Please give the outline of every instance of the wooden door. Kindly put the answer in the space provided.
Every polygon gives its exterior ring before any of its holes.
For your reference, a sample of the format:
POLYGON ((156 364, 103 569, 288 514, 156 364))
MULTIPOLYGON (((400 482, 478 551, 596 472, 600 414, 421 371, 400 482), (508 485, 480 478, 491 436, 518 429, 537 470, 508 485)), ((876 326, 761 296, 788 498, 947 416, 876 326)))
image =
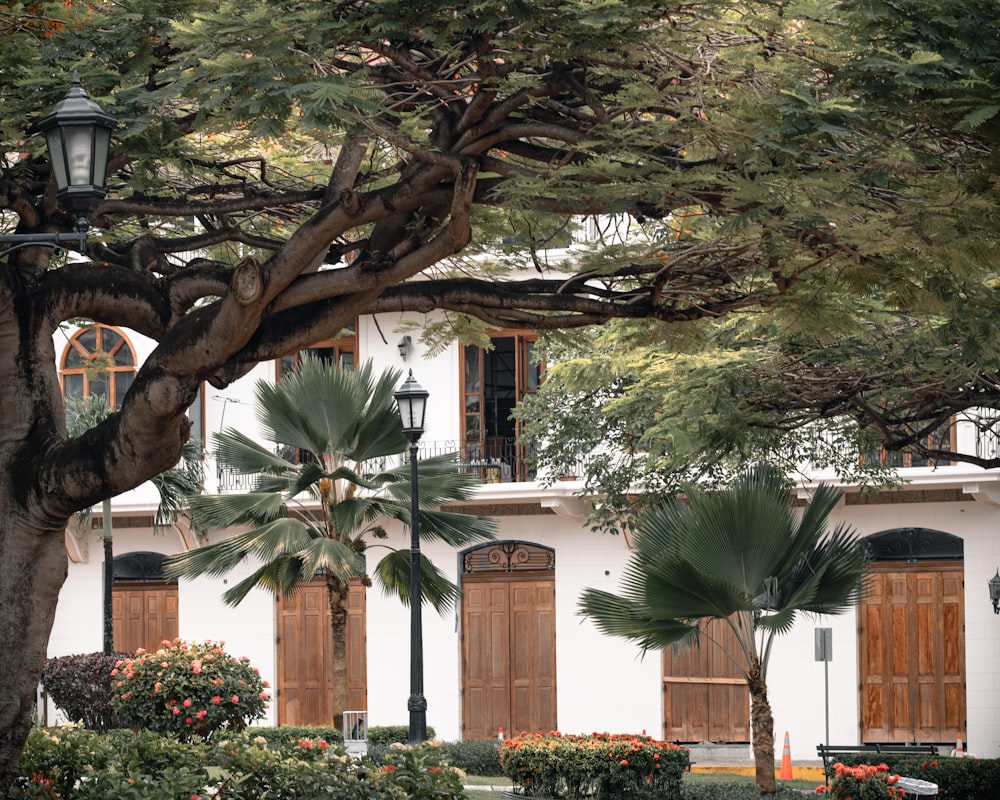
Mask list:
MULTIPOLYGON (((332 659, 331 618, 326 581, 316 580, 302 587, 289 597, 279 597, 276 610, 278 675, 277 684, 278 724, 295 725, 331 725, 333 720, 331 663, 332 659)), ((348 710, 367 710, 367 664, 366 660, 365 587, 358 582, 352 583, 348 599, 347 644, 348 710)))
POLYGON ((113 637, 115 652, 134 653, 140 648, 150 652, 157 650, 164 641, 171 641, 178 636, 178 591, 176 583, 156 582, 115 582, 112 592, 113 637))
POLYGON ((539 576, 486 574, 482 576, 466 576, 463 580, 462 625, 463 709, 463 739, 495 738, 500 726, 510 735, 523 731, 548 731, 556 728, 555 584, 552 574, 539 576))
POLYGON ((859 608, 860 712, 862 742, 886 742, 949 743, 966 734, 964 610, 964 573, 962 561, 920 561, 911 564, 900 562, 875 562, 870 571, 869 594, 859 608))
POLYGON ((663 692, 664 740, 694 743, 741 743, 750 741, 749 696, 745 678, 740 674, 737 664, 726 653, 740 653, 735 636, 731 629, 721 621, 712 621, 697 647, 667 648, 663 656, 663 692))

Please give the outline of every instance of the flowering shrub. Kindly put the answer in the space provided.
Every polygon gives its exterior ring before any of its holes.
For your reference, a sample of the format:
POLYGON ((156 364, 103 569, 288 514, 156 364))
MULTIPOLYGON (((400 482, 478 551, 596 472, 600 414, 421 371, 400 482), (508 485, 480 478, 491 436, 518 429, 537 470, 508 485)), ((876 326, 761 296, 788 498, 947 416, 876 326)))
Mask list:
POLYGON ((192 643, 177 639, 165 643, 155 653, 139 652, 134 658, 121 660, 113 671, 115 693, 112 707, 133 727, 175 736, 183 741, 198 737, 207 738, 221 728, 241 728, 264 715, 269 697, 267 685, 245 657, 237 659, 227 654, 219 642, 192 643))
POLYGON ((682 772, 690 765, 689 751, 679 746, 654 740, 646 735, 620 735, 598 733, 582 736, 561 734, 555 731, 543 734, 525 734, 506 740, 499 749, 499 761, 506 774, 523 793, 542 797, 576 799, 595 795, 599 798, 666 798, 679 797, 682 772))
POLYGON ((906 797, 904 791, 895 784, 900 776, 889 773, 887 764, 846 766, 842 763, 833 764, 835 774, 829 787, 823 786, 818 787, 816 792, 830 798, 841 800, 895 800, 906 797))
POLYGON ((464 796, 463 781, 466 775, 447 764, 440 744, 433 740, 415 747, 398 744, 390 745, 376 782, 393 787, 409 800, 462 800, 464 796))

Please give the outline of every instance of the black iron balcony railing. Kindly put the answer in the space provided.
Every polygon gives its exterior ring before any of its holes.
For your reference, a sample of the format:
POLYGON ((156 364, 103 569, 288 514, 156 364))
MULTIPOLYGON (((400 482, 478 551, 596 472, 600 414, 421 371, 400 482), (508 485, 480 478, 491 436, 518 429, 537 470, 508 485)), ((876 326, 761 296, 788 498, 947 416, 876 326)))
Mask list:
MULTIPOLYGON (((478 475, 485 483, 523 482, 536 480, 534 467, 530 462, 528 448, 517 444, 513 439, 497 439, 484 442, 472 442, 460 443, 453 440, 431 441, 419 441, 418 447, 420 459, 457 452, 460 470, 478 475)), ((218 492, 251 491, 255 482, 255 476, 242 474, 219 465, 216 471, 218 492)), ((408 453, 404 452, 396 456, 388 457, 378 464, 371 465, 372 470, 393 468, 407 463, 408 453)))

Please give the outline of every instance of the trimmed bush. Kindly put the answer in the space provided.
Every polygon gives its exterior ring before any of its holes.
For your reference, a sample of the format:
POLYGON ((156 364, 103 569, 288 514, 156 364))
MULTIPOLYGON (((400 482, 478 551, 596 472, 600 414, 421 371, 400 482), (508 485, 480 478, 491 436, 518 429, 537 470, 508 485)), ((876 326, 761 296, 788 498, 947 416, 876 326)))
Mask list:
POLYGON ((276 727, 253 727, 253 734, 264 739, 269 747, 273 749, 279 749, 290 742, 305 740, 325 741, 329 744, 339 746, 344 742, 342 732, 331 726, 299 726, 283 725, 276 727))
POLYGON ((654 740, 647 736, 600 734, 577 736, 551 732, 544 734, 524 734, 507 740, 499 747, 499 759, 505 773, 523 793, 540 797, 575 800, 596 796, 599 800, 625 797, 646 800, 667 800, 680 797, 682 773, 690 766, 689 750, 680 746, 654 740))
POLYGON ((451 742, 446 742, 441 745, 442 751, 450 764, 467 774, 481 776, 506 776, 498 756, 498 745, 495 739, 480 739, 451 742))
POLYGON ((113 687, 112 672, 120 659, 131 657, 127 654, 107 655, 100 653, 90 653, 65 656, 48 659, 42 671, 42 683, 55 704, 66 716, 70 722, 80 722, 88 728, 98 731, 104 731, 121 726, 122 722, 112 709, 113 687))
MULTIPOLYGON (((370 745, 389 745, 394 743, 401 744, 408 744, 409 730, 408 725, 391 725, 389 726, 376 726, 368 728, 368 741, 370 745)), ((426 726, 427 739, 431 740, 435 739, 435 732, 433 726, 426 726)))
POLYGON ((134 658, 121 660, 113 671, 115 677, 113 707, 131 727, 174 736, 185 742, 197 737, 208 738, 221 728, 238 729, 263 716, 269 699, 267 685, 245 657, 237 659, 226 653, 221 644, 212 642, 196 643, 176 639, 152 653, 140 652, 134 658))

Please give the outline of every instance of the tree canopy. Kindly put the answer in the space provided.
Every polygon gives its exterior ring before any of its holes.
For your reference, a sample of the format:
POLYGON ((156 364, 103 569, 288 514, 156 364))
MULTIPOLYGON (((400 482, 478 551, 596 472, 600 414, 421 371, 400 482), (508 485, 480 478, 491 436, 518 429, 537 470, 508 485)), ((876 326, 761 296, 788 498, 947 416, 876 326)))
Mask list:
MULTIPOLYGON (((266 0, 90 2, 41 1, 0 7, 5 46, 0 53, 0 226, 22 233, 70 230, 74 218, 56 200, 45 154, 31 127, 66 90, 73 69, 90 95, 119 120, 109 170, 109 195, 92 210, 90 248, 82 260, 65 260, 42 246, 7 252, 0 275, 0 398, 6 418, 0 456, 0 672, 13 680, 0 711, 0 774, 9 776, 26 729, 65 564, 62 529, 71 514, 134 486, 175 463, 190 429, 185 413, 203 381, 222 388, 260 362, 317 342, 363 314, 444 311, 445 324, 469 337, 498 325, 558 330, 622 319, 697 325, 738 312, 784 330, 859 332, 867 322, 844 299, 958 320, 956 297, 989 309, 986 261, 995 243, 994 132, 997 62, 973 33, 996 29, 993 0, 884 3, 562 0, 479 0, 475 2, 266 0), (77 438, 67 438, 52 341, 57 325, 79 318, 135 330, 158 343, 120 405, 108 419, 77 438), (548 246, 586 219, 589 240, 555 264, 548 246)), ((431 344, 448 331, 430 326, 431 344)))

